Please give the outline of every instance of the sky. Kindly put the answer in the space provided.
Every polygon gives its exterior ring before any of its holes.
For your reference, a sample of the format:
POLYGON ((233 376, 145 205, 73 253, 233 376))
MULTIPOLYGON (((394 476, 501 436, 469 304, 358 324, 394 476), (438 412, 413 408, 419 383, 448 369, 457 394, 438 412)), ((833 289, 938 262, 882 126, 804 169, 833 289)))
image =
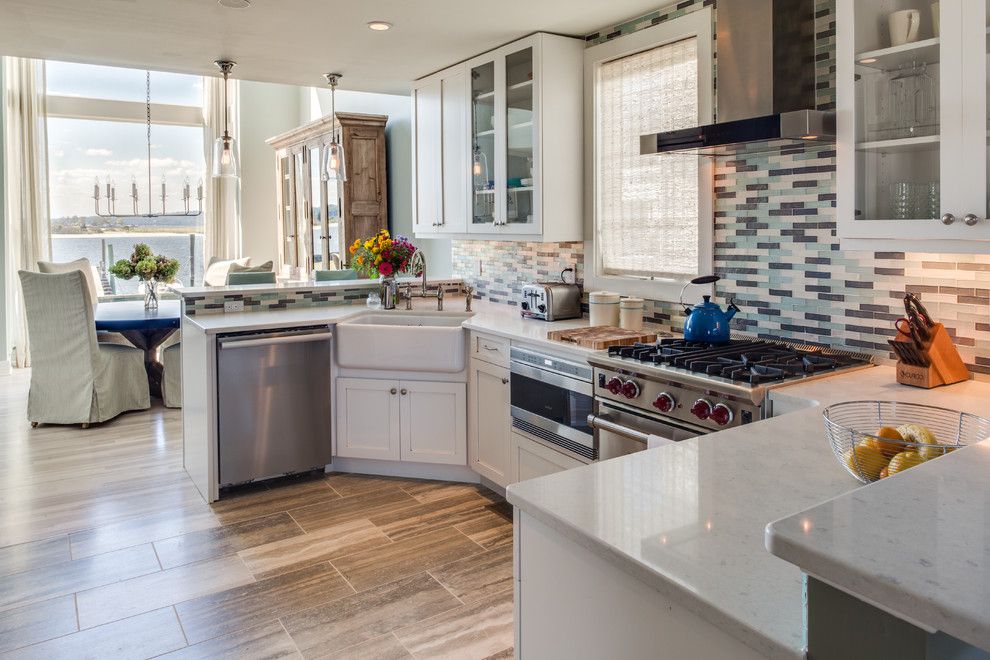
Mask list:
MULTIPOLYGON (((52 117, 48 121, 50 212, 52 218, 94 214, 94 203, 92 197, 95 178, 99 177, 103 197, 107 175, 115 181, 117 189, 117 212, 131 213, 133 207, 130 198, 132 179, 137 181, 140 214, 148 211, 147 155, 146 126, 142 123, 107 122, 52 117)), ((203 134, 201 127, 152 125, 152 195, 155 199, 155 212, 161 212, 160 196, 162 175, 166 175, 168 211, 181 211, 181 189, 186 177, 190 179, 194 210, 197 184, 204 175, 203 134)), ((145 102, 145 71, 57 62, 48 62, 46 66, 47 90, 50 95, 79 96, 145 102)), ((152 71, 152 102, 186 105, 202 105, 202 77, 152 71)))

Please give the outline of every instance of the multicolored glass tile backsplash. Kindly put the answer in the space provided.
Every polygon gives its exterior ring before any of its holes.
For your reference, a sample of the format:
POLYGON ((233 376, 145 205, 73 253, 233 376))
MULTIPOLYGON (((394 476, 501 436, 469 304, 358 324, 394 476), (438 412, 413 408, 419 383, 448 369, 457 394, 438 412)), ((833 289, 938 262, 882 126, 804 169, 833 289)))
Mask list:
MULTIPOLYGON (((835 228, 835 152, 830 148, 818 148, 716 161, 714 270, 724 278, 715 289, 719 302, 733 296, 742 310, 733 323, 743 331, 827 344, 871 353, 882 359, 891 359, 886 339, 894 337, 893 321, 901 314, 904 291, 919 293, 933 315, 945 323, 972 372, 990 376, 990 256, 839 251, 835 228)), ((515 304, 519 287, 529 280, 553 278, 565 263, 577 265, 580 277, 584 275, 583 243, 557 244, 453 241, 454 274, 474 283, 483 299, 515 304)), ((835 108, 835 0, 816 0, 816 53, 818 108, 835 108)), ((718 2, 711 0, 688 0, 586 37, 590 46, 718 2)), ((649 301, 646 318, 674 331, 683 328, 683 311, 673 302, 649 301)))

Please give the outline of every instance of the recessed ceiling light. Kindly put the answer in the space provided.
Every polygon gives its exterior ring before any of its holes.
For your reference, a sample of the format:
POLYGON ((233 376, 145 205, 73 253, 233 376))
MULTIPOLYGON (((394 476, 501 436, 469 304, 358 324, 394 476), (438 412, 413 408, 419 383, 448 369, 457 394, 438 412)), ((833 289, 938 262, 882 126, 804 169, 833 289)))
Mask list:
POLYGON ((376 21, 371 21, 367 24, 370 29, 376 31, 386 31, 392 28, 392 24, 386 21, 374 20, 376 21))
POLYGON ((860 64, 870 64, 878 62, 877 58, 869 57, 868 58, 864 58, 860 60, 860 64))
POLYGON ((238 9, 242 9, 247 8, 251 6, 251 0, 218 0, 218 4, 223 7, 227 8, 238 9))

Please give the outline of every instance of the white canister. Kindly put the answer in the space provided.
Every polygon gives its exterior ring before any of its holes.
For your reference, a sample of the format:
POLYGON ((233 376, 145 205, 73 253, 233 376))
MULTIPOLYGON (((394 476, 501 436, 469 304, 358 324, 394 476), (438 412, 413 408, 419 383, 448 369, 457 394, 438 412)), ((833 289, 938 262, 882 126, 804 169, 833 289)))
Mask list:
POLYGON ((621 297, 619 294, 605 291, 599 291, 589 293, 590 326, 602 326, 619 327, 620 311, 619 307, 621 297))
POLYGON ((644 306, 644 300, 641 298, 628 297, 621 300, 619 305, 620 311, 620 327, 624 329, 636 331, 641 331, 643 326, 644 306))

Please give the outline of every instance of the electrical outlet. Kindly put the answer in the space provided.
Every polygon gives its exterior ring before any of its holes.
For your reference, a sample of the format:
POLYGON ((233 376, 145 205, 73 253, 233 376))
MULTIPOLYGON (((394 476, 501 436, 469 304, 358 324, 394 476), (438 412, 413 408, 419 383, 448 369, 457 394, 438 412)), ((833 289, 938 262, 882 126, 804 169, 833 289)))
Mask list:
POLYGON ((242 312, 244 309, 244 304, 243 300, 234 300, 230 301, 224 301, 224 313, 235 312, 242 312))

